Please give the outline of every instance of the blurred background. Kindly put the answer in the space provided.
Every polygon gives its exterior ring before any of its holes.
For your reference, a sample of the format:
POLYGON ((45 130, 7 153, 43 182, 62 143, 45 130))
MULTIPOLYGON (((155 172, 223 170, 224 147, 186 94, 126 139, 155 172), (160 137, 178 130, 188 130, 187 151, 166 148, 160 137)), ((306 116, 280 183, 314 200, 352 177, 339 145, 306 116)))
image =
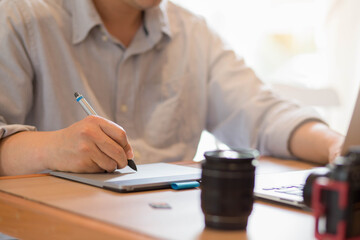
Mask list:
MULTIPOLYGON (((258 76, 265 82, 272 85, 274 89, 282 94, 296 99, 303 104, 314 106, 328 122, 332 128, 345 135, 347 130, 360 82, 360 15, 358 11, 360 7, 360 0, 221 0, 171 0, 174 2, 205 18, 211 27, 217 31, 236 53, 244 57, 247 64, 254 69, 258 76)), ((202 151, 218 147, 211 135, 204 132, 198 153, 194 160, 203 159, 202 151)))

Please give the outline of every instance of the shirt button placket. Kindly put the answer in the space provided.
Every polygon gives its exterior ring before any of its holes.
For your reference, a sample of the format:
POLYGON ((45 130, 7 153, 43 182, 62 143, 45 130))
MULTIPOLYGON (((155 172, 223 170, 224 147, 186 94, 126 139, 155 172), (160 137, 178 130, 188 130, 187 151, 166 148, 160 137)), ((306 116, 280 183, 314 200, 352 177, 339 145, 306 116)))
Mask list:
POLYGON ((128 59, 120 62, 118 73, 118 82, 116 92, 116 120, 127 132, 129 134, 131 133, 133 128, 130 113, 131 115, 131 105, 129 105, 132 98, 132 89, 131 83, 132 79, 131 72, 131 68, 126 64, 129 64, 128 59))
POLYGON ((128 110, 127 105, 125 104, 121 104, 120 109, 122 113, 126 113, 128 110))

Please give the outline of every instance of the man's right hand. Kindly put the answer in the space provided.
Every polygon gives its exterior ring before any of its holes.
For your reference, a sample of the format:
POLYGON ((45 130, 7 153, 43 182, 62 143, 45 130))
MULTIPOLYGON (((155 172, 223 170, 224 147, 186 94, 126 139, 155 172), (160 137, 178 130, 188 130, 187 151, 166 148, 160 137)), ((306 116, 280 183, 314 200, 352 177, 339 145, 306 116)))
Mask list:
POLYGON ((99 116, 89 116, 84 119, 66 128, 57 131, 47 132, 21 132, 8 137, 4 139, 0 142, 0 175, 7 175, 26 174, 38 172, 46 169, 63 171, 89 173, 98 172, 112 172, 116 169, 125 167, 127 164, 127 159, 133 159, 133 154, 132 149, 123 128, 116 124, 99 116))

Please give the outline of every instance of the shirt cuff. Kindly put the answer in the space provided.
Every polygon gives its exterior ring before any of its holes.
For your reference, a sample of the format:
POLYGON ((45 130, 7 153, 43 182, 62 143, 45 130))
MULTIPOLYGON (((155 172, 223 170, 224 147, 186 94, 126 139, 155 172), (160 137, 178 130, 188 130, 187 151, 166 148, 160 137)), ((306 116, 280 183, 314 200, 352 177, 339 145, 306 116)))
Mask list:
POLYGON ((0 139, 4 138, 13 134, 24 131, 36 131, 36 127, 34 126, 27 125, 13 124, 9 124, 11 125, 6 125, 0 126, 0 139))
POLYGON ((293 154, 290 151, 289 147, 289 143, 293 134, 300 126, 306 122, 314 121, 319 122, 326 124, 319 114, 311 107, 305 107, 307 108, 302 108, 296 111, 292 112, 292 114, 284 115, 281 120, 277 122, 278 126, 274 126, 274 129, 281 129, 281 131, 272 132, 267 136, 273 139, 273 140, 268 141, 267 148, 271 153, 272 156, 283 158, 295 158, 293 154))

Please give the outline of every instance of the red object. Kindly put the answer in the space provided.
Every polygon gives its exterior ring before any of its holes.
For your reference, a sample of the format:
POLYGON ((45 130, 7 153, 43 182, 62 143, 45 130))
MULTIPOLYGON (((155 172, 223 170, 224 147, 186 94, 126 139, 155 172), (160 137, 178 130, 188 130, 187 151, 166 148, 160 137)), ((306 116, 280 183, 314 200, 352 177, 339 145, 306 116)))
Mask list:
POLYGON ((338 192, 339 196, 338 209, 345 211, 347 207, 348 201, 348 193, 349 187, 347 182, 342 182, 331 180, 325 177, 320 177, 315 181, 313 185, 312 202, 312 207, 315 219, 315 238, 322 240, 324 239, 329 240, 360 240, 360 237, 356 237, 347 239, 346 236, 346 221, 344 220, 339 221, 337 225, 337 229, 336 234, 324 233, 319 233, 319 221, 320 217, 324 215, 326 207, 321 201, 321 194, 322 190, 329 190, 338 192))

